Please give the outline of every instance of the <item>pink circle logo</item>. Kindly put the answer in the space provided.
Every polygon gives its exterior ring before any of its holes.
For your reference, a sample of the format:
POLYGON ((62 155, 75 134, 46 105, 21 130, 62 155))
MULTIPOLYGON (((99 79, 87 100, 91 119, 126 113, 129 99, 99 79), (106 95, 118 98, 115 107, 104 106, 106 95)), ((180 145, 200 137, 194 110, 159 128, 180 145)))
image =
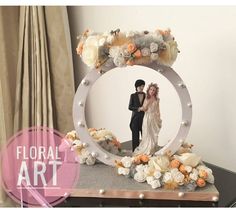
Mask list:
POLYGON ((2 184, 9 196, 18 202, 25 206, 43 206, 48 207, 53 206, 61 202, 67 198, 77 183, 79 178, 79 167, 78 158, 75 152, 71 149, 71 145, 64 139, 64 135, 55 130, 44 127, 34 127, 21 131, 12 137, 7 145, 2 151, 1 158, 2 184))

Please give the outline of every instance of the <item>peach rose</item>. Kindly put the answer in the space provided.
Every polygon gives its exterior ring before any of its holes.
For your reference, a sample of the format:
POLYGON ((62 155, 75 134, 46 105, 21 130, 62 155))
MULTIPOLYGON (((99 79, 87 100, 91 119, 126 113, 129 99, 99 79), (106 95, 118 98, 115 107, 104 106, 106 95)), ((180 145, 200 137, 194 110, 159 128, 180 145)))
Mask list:
POLYGON ((179 171, 184 174, 187 174, 187 172, 184 165, 182 163, 179 168, 179 171))
POLYGON ((200 177, 206 180, 208 177, 208 173, 204 170, 200 170, 199 173, 199 177, 200 177))
POLYGON ((142 56, 142 54, 140 50, 137 50, 134 54, 135 58, 141 58, 142 56))
POLYGON ((149 157, 146 155, 141 155, 141 157, 140 158, 143 163, 147 163, 149 161, 149 157))
POLYGON ((201 178, 198 178, 197 183, 196 181, 197 185, 197 186, 202 187, 204 187, 206 184, 205 180, 201 178))
POLYGON ((134 43, 129 43, 127 46, 127 51, 130 53, 134 52, 136 48, 136 47, 134 43))
POLYGON ((178 160, 174 159, 170 162, 171 169, 172 168, 179 168, 180 164, 180 162, 178 160))

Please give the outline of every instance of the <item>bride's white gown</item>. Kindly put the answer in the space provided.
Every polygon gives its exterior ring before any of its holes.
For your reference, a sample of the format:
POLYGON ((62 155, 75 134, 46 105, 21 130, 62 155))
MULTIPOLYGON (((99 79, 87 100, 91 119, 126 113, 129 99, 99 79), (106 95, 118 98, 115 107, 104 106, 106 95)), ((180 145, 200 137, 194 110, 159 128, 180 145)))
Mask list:
POLYGON ((157 99, 158 101, 154 101, 149 105, 148 109, 145 113, 143 120, 142 131, 142 140, 140 144, 135 150, 133 154, 135 155, 144 154, 148 155, 152 155, 157 151, 158 147, 158 135, 160 131, 161 126, 161 122, 159 109, 159 99, 157 99))

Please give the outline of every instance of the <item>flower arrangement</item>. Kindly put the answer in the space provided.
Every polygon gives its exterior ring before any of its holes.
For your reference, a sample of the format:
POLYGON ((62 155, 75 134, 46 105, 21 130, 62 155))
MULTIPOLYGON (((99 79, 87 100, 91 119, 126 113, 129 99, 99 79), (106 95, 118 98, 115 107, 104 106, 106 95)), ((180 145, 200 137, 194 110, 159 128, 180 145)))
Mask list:
MULTIPOLYGON (((120 143, 114 135, 109 131, 105 129, 100 129, 90 128, 88 129, 89 133, 98 144, 106 150, 113 154, 118 154, 121 150, 121 145, 120 143)), ((81 142, 79 137, 76 135, 76 131, 72 131, 67 133, 64 139, 63 140, 62 144, 66 142, 70 148, 71 148, 76 151, 79 157, 79 160, 80 164, 94 165, 96 162, 96 157, 92 157, 94 156, 86 149, 86 145, 81 142)))
POLYGON ((192 145, 185 143, 179 150, 175 155, 171 156, 167 154, 162 156, 152 156, 142 155, 131 157, 123 157, 120 161, 116 161, 116 165, 118 174, 133 178, 136 182, 147 182, 154 189, 163 187, 166 189, 171 189, 171 190, 179 188, 186 191, 194 191, 198 187, 205 187, 207 182, 213 184, 214 182, 214 177, 211 170, 203 164, 200 157, 190 151, 192 145), (188 150, 188 152, 184 151, 188 150))
POLYGON ((114 66, 120 67, 124 67, 128 65, 143 64, 147 64, 152 62, 156 62, 164 65, 171 66, 176 59, 179 51, 177 47, 177 43, 171 34, 171 29, 163 30, 158 29, 153 32, 144 31, 140 32, 133 31, 127 32, 121 32, 118 28, 117 30, 100 34, 91 32, 90 30, 86 30, 79 38, 79 42, 76 50, 78 55, 82 58, 83 62, 91 68, 99 69, 103 65, 110 67, 114 66))

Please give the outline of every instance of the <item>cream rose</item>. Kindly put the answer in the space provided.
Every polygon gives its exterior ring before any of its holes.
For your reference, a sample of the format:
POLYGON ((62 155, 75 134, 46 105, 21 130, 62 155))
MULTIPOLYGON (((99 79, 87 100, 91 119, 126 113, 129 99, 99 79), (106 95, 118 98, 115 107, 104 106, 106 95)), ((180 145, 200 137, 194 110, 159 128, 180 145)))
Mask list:
POLYGON ((121 161, 124 167, 129 168, 132 164, 132 157, 131 157, 126 156, 122 158, 121 161))
POLYGON ((130 169, 129 168, 119 167, 118 170, 118 174, 126 176, 127 175, 129 175, 130 171, 130 169))
POLYGON ((85 42, 83 48, 82 54, 82 58, 83 62, 87 64, 90 68, 94 68, 95 67, 98 60, 98 53, 99 41, 98 37, 94 36, 90 36, 85 42))
POLYGON ((146 174, 143 172, 138 172, 134 175, 134 179, 138 182, 145 182, 146 180, 146 174))
POLYGON ((153 190, 154 189, 161 187, 161 184, 159 180, 154 180, 150 182, 150 184, 153 190))

